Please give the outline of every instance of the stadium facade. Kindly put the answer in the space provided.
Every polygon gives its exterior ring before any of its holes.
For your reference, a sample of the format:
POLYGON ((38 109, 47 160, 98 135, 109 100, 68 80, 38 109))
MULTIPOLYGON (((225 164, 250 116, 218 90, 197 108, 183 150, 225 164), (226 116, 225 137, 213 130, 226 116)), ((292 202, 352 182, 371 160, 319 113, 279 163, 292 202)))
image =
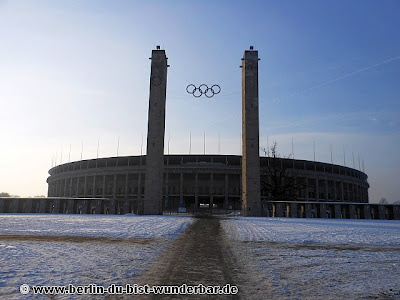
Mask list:
MULTIPOLYGON (((220 209, 240 209, 242 204, 242 174, 242 157, 235 155, 164 155, 163 187, 162 191, 163 209, 175 209, 180 206, 189 209, 200 207, 210 207, 220 209)), ((47 179, 48 185, 48 197, 83 198, 109 198, 117 200, 118 212, 141 212, 145 204, 146 168, 146 156, 132 156, 128 157, 116 157, 87 160, 68 163, 54 167, 49 172, 51 176, 47 179)), ((368 203, 368 189, 367 174, 351 168, 325 163, 310 161, 277 158, 278 162, 284 167, 290 176, 295 176, 297 181, 303 183, 304 188, 298 191, 297 197, 290 200, 297 201, 312 201, 368 203)), ((260 157, 260 163, 261 181, 268 181, 267 177, 263 171, 273 159, 269 157, 260 157)), ((262 190, 261 195, 261 202, 266 203, 271 197, 262 190)))

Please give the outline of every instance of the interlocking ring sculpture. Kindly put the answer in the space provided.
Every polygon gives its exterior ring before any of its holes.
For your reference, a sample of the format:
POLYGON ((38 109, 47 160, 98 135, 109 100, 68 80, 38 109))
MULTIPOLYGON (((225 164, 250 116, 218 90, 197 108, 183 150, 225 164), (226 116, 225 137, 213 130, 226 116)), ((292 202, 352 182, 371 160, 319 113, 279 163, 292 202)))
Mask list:
POLYGON ((197 88, 194 84, 190 84, 186 87, 186 91, 190 94, 197 98, 202 97, 200 96, 204 95, 208 98, 210 98, 214 96, 215 94, 219 94, 221 90, 220 86, 216 84, 213 85, 209 88, 206 84, 202 84, 198 87, 197 88))

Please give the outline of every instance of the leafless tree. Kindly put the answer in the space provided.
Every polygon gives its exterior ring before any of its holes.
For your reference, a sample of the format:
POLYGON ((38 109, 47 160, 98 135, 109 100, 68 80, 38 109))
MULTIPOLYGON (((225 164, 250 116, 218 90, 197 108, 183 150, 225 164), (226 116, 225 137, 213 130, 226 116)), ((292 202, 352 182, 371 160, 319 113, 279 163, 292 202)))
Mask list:
MULTIPOLYGON (((304 190, 307 186, 307 184, 296 180, 296 177, 294 173, 289 173, 286 167, 281 162, 280 157, 277 152, 277 144, 275 141, 271 149, 271 154, 269 162, 266 166, 262 168, 261 173, 262 177, 261 184, 261 189, 269 196, 271 200, 279 201, 280 200, 296 200, 300 191, 304 190)), ((264 148, 260 148, 266 155, 267 150, 264 148)), ((285 158, 291 158, 290 157, 283 157, 285 158)))
POLYGON ((383 197, 384 198, 380 198, 382 199, 378 202, 381 204, 387 204, 388 203, 387 199, 383 197))

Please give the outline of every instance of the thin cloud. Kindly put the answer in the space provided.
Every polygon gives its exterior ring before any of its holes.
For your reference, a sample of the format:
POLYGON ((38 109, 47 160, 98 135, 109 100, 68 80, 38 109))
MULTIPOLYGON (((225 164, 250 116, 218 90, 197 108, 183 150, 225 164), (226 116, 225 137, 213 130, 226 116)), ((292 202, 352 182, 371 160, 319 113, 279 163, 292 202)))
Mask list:
POLYGON ((278 103, 288 98, 290 98, 298 95, 307 93, 311 91, 344 79, 355 75, 368 70, 388 63, 396 60, 400 59, 400 56, 396 56, 394 57, 393 57, 378 63, 362 68, 336 78, 316 85, 296 92, 292 93, 287 96, 281 97, 277 97, 272 100, 272 102, 277 103, 278 103))

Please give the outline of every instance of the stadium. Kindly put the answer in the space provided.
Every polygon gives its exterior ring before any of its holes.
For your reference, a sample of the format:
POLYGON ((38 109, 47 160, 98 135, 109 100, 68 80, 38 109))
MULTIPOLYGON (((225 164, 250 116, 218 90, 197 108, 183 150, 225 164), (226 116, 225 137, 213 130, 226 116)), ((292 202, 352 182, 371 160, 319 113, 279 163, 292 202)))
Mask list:
MULTIPOLYGON (((190 210, 205 207, 219 209, 241 209, 241 197, 242 189, 241 185, 242 157, 235 155, 164 155, 163 196, 163 210, 176 210, 180 207, 190 210)), ((128 157, 113 157, 78 161, 59 165, 49 170, 48 187, 48 197, 81 198, 104 198, 116 199, 116 213, 139 212, 143 206, 145 187, 146 156, 130 156, 128 157)), ((276 158, 281 166, 286 169, 288 174, 295 177, 296 181, 304 183, 305 188, 299 191, 297 197, 292 201, 312 201, 368 203, 368 188, 367 175, 360 171, 342 166, 319 162, 276 158)), ((260 174, 273 159, 269 157, 260 157, 260 174)), ((106 213, 110 211, 105 201, 102 206, 97 208, 97 213, 106 213)), ((260 197, 264 203, 270 200, 270 196, 263 190, 260 197)), ((68 209, 66 203, 59 211, 65 213, 68 209)), ((95 213, 96 208, 87 208, 85 210, 95 213)), ((261 181, 268 180, 266 175, 261 175, 261 181)))

